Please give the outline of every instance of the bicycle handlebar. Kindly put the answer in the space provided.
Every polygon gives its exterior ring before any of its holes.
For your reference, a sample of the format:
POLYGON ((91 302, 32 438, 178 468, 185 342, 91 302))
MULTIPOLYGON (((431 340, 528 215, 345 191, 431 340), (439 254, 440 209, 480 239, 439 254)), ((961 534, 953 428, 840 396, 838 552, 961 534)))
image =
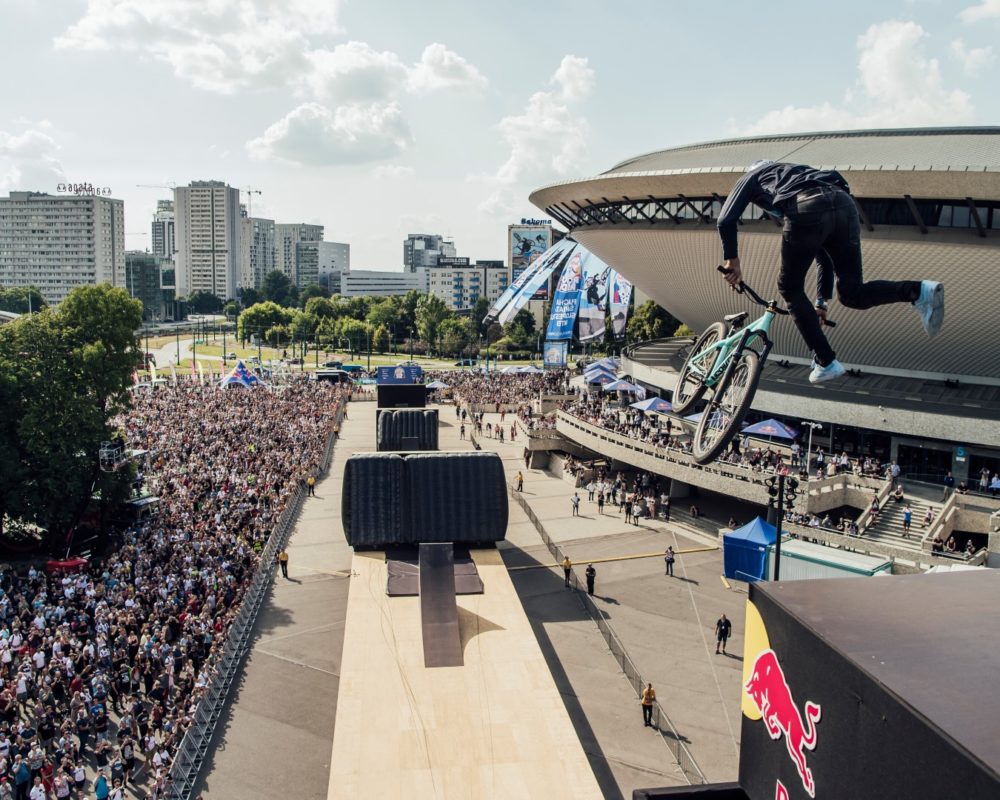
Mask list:
MULTIPOLYGON (((788 315, 791 313, 786 309, 778 307, 775 301, 768 301, 764 299, 744 281, 741 280, 739 284, 732 287, 737 293, 746 294, 758 305, 771 308, 777 313, 783 315, 788 315)), ((717 268, 720 273, 729 275, 730 271, 720 264, 717 268)), ((822 323, 829 327, 836 327, 836 323, 828 319, 822 323)))

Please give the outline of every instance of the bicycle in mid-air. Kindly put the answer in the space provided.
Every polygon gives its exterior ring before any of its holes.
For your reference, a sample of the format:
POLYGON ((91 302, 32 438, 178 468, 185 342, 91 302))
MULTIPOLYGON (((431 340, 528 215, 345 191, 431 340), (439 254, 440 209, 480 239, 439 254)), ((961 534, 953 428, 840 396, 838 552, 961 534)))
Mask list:
MULTIPOLYGON (((765 362, 774 344, 769 336, 770 326, 776 315, 788 315, 788 311, 778 306, 776 300, 765 300, 743 281, 733 288, 765 309, 762 315, 748 325, 744 325, 750 313, 743 311, 728 315, 705 330, 691 348, 679 375, 672 402, 674 412, 683 416, 699 402, 709 389, 712 395, 697 424, 692 446, 695 461, 700 464, 710 463, 721 454, 739 432, 742 420, 752 403, 765 362)), ((836 324, 828 319, 825 324, 833 328, 836 324)), ((718 266, 719 272, 728 273, 724 267, 718 266)))

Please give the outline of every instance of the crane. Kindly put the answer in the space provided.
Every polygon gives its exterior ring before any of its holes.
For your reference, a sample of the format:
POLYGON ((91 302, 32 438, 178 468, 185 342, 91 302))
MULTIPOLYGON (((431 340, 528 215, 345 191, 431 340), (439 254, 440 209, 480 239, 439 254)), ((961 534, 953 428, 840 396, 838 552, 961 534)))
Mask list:
POLYGON ((252 198, 253 194, 261 195, 262 192, 249 186, 245 187, 242 187, 240 191, 247 194, 247 217, 252 219, 252 198))

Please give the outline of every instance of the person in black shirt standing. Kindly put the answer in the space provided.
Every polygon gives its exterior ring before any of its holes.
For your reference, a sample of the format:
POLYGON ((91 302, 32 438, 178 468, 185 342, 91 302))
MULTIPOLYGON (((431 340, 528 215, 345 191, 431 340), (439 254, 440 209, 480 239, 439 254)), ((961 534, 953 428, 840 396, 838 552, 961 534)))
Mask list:
POLYGON ((859 214, 845 178, 833 170, 818 170, 805 165, 756 160, 733 188, 720 213, 717 225, 723 245, 725 280, 736 289, 742 280, 742 268, 738 253, 737 223, 747 206, 753 203, 775 218, 784 218, 784 224, 778 289, 806 344, 815 354, 809 382, 816 383, 835 379, 845 373, 821 328, 826 319, 827 301, 831 299, 835 275, 840 302, 849 308, 860 309, 900 302, 911 302, 918 312, 925 331, 933 336, 940 330, 944 313, 943 285, 936 281, 863 281, 859 214), (818 295, 814 309, 804 290, 806 274, 814 259, 819 262, 818 295))
POLYGON ((731 634, 732 626, 724 612, 716 624, 716 633, 717 639, 716 654, 720 653, 720 645, 722 654, 726 654, 726 643, 731 634))
POLYGON ((585 572, 588 595, 592 596, 594 595, 596 571, 592 564, 588 564, 585 572))

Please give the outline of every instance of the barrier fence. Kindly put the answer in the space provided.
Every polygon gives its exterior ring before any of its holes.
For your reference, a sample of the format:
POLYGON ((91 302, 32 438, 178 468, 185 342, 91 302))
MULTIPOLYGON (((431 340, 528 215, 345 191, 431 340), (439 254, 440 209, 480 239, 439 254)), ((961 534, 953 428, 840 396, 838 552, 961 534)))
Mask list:
MULTIPOLYGON (((213 676, 209 685, 198 703, 194 717, 176 752, 170 773, 171 785, 166 796, 172 800, 188 800, 191 796, 210 746, 216 725, 221 717, 233 682, 240 673, 252 639, 254 625, 263 601, 272 582, 276 566, 276 556, 285 545, 303 504, 306 494, 305 488, 300 485, 296 489, 275 525, 261 554, 257 571, 230 628, 213 676)), ((324 477, 328 472, 337 435, 344 417, 345 406, 341 405, 338 410, 329 434, 320 465, 318 477, 324 477)))
MULTIPOLYGON (((646 683, 612 626, 581 585, 575 571, 570 572, 571 585, 582 605, 596 623, 618 665, 640 699, 646 683)), ((653 701, 653 725, 675 758, 689 784, 704 784, 708 781, 688 749, 683 739, 658 701, 653 701)), ((542 523, 515 487, 509 486, 510 494, 519 504, 534 526, 555 561, 560 564, 565 558, 564 552, 549 536, 542 523)))

